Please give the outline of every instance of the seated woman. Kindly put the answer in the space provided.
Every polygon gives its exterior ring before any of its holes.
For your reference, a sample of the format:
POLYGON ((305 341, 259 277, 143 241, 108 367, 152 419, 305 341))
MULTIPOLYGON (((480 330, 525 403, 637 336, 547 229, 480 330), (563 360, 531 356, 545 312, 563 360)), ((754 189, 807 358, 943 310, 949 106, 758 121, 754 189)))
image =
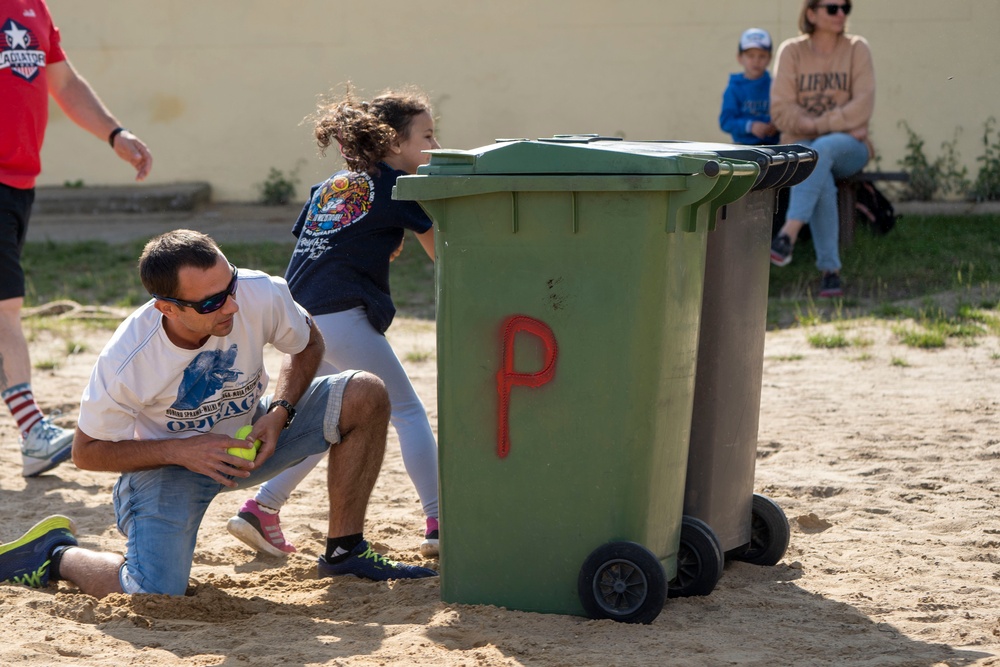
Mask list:
POLYGON ((786 220, 772 242, 771 261, 775 266, 785 266, 791 261, 794 244, 803 226, 809 224, 816 254, 816 266, 822 273, 821 297, 843 296, 840 276, 839 225, 835 179, 847 177, 861 170, 874 153, 869 138, 868 126, 874 107, 875 81, 871 54, 867 41, 861 36, 845 34, 845 25, 852 6, 847 0, 805 0, 800 15, 800 36, 786 40, 779 47, 771 93, 771 119, 781 132, 781 143, 797 143, 812 147, 819 153, 813 173, 800 184, 792 187, 786 220))

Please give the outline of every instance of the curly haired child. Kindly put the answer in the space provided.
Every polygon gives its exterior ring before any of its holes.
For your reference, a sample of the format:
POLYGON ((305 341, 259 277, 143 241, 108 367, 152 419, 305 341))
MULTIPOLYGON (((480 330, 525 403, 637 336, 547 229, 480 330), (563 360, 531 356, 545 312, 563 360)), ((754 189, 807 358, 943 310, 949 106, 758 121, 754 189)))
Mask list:
MULTIPOLYGON (((387 91, 368 101, 358 99, 349 85, 341 99, 322 103, 311 118, 320 152, 336 144, 347 166, 314 187, 292 231, 298 239, 285 275, 294 298, 311 313, 326 342, 324 361, 317 372, 326 374, 348 369, 366 370, 380 377, 388 389, 392 407, 391 422, 396 429, 407 474, 415 486, 426 518, 426 528, 419 552, 427 558, 439 554, 437 443, 424 408, 399 360, 384 335, 396 314, 389 287, 389 265, 401 249, 406 228, 412 230, 428 255, 434 260, 433 222, 415 202, 392 200, 392 189, 398 176, 416 173, 417 167, 430 161, 425 151, 438 148, 431 105, 425 93, 415 88, 387 91)), ((277 514, 294 489, 323 457, 311 457, 262 485, 254 498, 248 499, 228 524, 228 531, 254 549, 279 557, 296 550, 284 538, 277 514)))

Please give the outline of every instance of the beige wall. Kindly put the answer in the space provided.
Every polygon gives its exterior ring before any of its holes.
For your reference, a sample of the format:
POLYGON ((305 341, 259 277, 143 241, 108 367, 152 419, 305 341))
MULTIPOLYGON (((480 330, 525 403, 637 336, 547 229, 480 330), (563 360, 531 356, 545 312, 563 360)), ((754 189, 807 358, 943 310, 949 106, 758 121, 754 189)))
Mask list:
MULTIPOLYGON (((357 2, 300 0, 48 0, 71 59, 124 124, 146 140, 156 157, 151 183, 206 179, 214 186, 216 200, 251 200, 272 166, 288 172, 304 157, 299 193, 339 165, 335 157, 319 160, 303 117, 313 110, 317 95, 350 78, 367 93, 412 81, 431 93, 439 115, 440 141, 445 147, 469 148, 489 143, 496 137, 537 137, 574 132, 617 134, 632 139, 728 140, 716 123, 727 74, 736 70, 735 53, 739 32, 752 25, 767 28, 777 41, 797 34, 798 0, 444 0, 357 2)), ((897 123, 903 118, 925 139, 932 158, 960 126, 960 155, 974 172, 985 118, 1000 114, 1000 0, 857 0, 848 30, 866 36, 873 48, 879 88, 873 130, 883 169, 896 170, 907 139, 897 123)), ((81 179, 88 184, 126 183, 130 175, 107 148, 79 130, 53 106, 40 185, 81 179)))

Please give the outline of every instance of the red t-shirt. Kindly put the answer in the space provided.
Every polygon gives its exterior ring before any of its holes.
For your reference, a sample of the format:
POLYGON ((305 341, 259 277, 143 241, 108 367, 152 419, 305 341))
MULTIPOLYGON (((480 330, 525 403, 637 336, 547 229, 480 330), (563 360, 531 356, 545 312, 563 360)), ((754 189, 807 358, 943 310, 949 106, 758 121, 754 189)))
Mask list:
POLYGON ((60 45, 60 35, 43 0, 0 0, 0 182, 12 187, 23 189, 33 188, 41 168, 40 154, 48 118, 48 85, 45 66, 67 59, 60 45))

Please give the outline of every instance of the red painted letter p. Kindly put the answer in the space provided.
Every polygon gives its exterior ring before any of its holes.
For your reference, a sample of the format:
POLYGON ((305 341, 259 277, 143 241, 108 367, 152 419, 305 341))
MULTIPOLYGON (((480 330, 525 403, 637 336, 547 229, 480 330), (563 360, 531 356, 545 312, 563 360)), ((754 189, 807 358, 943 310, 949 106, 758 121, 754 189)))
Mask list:
POLYGON ((509 414, 510 393, 514 386, 538 387, 549 382, 554 375, 557 352, 557 345, 553 332, 545 323, 527 316, 517 315, 508 318, 503 324, 503 342, 502 366, 497 375, 497 386, 499 397, 498 432, 498 456, 503 459, 510 451, 509 414), (514 343, 517 332, 532 333, 543 341, 545 352, 545 361, 541 370, 534 373, 519 373, 514 371, 514 343))

